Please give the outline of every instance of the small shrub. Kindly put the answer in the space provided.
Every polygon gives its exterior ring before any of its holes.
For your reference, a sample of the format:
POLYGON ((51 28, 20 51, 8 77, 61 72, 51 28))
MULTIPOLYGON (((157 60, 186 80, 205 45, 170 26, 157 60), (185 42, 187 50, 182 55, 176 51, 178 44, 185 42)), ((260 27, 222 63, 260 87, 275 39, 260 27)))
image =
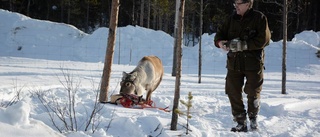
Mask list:
POLYGON ((188 134, 188 131, 192 131, 189 129, 189 119, 191 119, 192 118, 190 110, 192 106, 192 101, 193 97, 191 92, 189 92, 188 97, 188 99, 186 103, 184 100, 180 100, 180 103, 187 107, 187 110, 183 111, 182 111, 178 109, 173 110, 176 111, 174 112, 180 115, 178 116, 182 115, 186 116, 187 120, 187 123, 185 129, 186 127, 186 134, 188 134))

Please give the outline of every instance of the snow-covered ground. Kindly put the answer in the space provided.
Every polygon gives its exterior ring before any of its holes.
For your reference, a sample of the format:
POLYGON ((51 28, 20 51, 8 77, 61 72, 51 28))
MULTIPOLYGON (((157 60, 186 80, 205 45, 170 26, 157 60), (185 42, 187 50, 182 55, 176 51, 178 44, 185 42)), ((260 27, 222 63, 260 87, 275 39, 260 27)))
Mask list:
MULTIPOLYGON (((94 119, 94 125, 85 130, 85 124, 93 108, 100 83, 106 49, 108 33, 108 28, 100 28, 90 35, 82 32, 70 25, 46 21, 36 20, 19 14, 6 11, 0 9, 0 111, 0 136, 20 137, 51 136, 86 137, 103 137, 107 136, 124 137, 153 137, 180 136, 205 137, 222 136, 226 137, 235 136, 257 136, 298 137, 302 136, 315 137, 320 136, 320 60, 315 56, 320 44, 320 32, 306 31, 296 35, 292 41, 288 41, 287 54, 287 80, 286 84, 287 94, 281 94, 281 87, 282 41, 272 42, 266 49, 266 61, 265 80, 261 98, 261 109, 258 119, 260 131, 241 133, 230 132, 230 128, 236 124, 232 120, 229 101, 224 92, 226 53, 214 47, 213 42, 214 35, 203 34, 202 51, 202 82, 198 84, 198 44, 194 47, 183 47, 183 62, 180 99, 187 100, 188 93, 192 92, 193 98, 192 117, 189 122, 191 130, 188 135, 185 135, 186 116, 180 116, 178 122, 178 131, 170 131, 171 112, 165 112, 154 108, 138 109, 125 108, 119 105, 105 104, 100 104, 102 108, 94 119), (75 91, 75 117, 77 121, 77 132, 65 131, 66 126, 55 116, 54 119, 55 127, 46 108, 36 95, 40 95, 51 105, 68 111, 68 93, 65 87, 69 79, 71 91, 75 91), (12 100, 20 100, 11 105, 7 105, 12 100), (59 133, 57 127, 64 133, 59 133)), ((158 88, 153 94, 152 99, 158 107, 167 107, 172 108, 174 95, 175 77, 171 77, 173 46, 173 37, 161 31, 156 31, 136 26, 118 28, 109 91, 109 96, 118 93, 122 71, 130 72, 143 56, 153 54, 162 59, 165 69, 165 74, 163 80, 158 88)), ((184 106, 180 105, 180 109, 185 110, 184 106)), ((68 128, 72 124, 67 121, 68 128)))

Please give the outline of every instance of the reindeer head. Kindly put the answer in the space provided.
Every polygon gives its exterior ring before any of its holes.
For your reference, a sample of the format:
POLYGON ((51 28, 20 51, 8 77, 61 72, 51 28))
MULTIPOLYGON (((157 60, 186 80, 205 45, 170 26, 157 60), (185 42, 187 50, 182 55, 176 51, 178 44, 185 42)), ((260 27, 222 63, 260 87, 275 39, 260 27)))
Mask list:
POLYGON ((123 72, 123 75, 122 80, 120 84, 121 88, 120 89, 120 93, 129 94, 136 94, 135 91, 135 87, 136 89, 134 82, 137 76, 137 73, 135 72, 131 73, 133 74, 129 73, 123 72))

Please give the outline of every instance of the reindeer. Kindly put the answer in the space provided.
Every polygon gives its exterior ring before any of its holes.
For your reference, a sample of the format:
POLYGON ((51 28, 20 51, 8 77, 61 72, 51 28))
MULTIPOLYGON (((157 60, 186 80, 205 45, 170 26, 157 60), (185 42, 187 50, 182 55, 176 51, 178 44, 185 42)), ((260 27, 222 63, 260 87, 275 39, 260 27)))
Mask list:
POLYGON ((131 72, 129 73, 123 72, 123 75, 122 80, 120 84, 121 86, 120 90, 120 94, 134 94, 138 96, 142 96, 146 91, 147 96, 146 97, 146 101, 150 101, 152 92, 158 87, 162 79, 163 73, 164 73, 163 66, 161 61, 158 57, 154 56, 144 56, 139 62, 135 69, 131 72))

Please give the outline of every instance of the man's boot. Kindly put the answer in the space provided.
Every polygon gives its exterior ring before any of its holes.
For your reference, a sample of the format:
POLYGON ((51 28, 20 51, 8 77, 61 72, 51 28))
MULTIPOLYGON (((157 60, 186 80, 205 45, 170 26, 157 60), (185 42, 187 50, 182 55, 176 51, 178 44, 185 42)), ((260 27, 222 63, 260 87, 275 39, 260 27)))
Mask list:
POLYGON ((232 126, 231 131, 236 132, 246 132, 248 131, 247 126, 247 122, 246 113, 242 113, 238 115, 235 115, 234 117, 234 121, 235 121, 239 124, 235 127, 233 127, 232 126))
POLYGON ((252 130, 257 130, 258 128, 257 118, 255 117, 251 118, 250 119, 250 126, 252 130))
POLYGON ((231 131, 236 132, 247 132, 248 131, 246 121, 242 122, 238 122, 238 125, 236 127, 232 127, 231 130, 231 131))

